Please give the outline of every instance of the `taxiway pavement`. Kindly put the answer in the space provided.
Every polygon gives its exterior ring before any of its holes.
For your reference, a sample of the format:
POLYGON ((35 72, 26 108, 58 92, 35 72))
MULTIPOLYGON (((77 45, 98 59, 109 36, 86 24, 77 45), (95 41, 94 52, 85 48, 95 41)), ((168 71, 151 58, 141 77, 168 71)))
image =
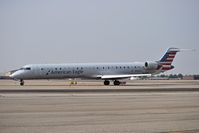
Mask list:
POLYGON ((67 86, 65 81, 28 81, 25 87, 18 86, 18 83, 14 81, 0 81, 0 133, 24 133, 28 132, 47 133, 67 133, 119 133, 166 133, 168 132, 199 133, 199 81, 134 81, 129 83, 125 86, 103 86, 101 82, 81 82, 76 86, 67 86))

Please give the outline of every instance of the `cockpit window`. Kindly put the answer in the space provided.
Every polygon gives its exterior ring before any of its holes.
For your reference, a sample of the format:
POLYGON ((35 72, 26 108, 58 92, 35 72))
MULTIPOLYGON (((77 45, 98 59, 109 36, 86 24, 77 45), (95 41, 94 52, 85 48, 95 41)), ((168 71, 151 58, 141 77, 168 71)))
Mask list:
POLYGON ((22 67, 24 68, 20 68, 20 70, 31 70, 31 68, 29 67, 22 67))
POLYGON ((31 68, 30 67, 26 67, 25 70, 31 70, 31 68))

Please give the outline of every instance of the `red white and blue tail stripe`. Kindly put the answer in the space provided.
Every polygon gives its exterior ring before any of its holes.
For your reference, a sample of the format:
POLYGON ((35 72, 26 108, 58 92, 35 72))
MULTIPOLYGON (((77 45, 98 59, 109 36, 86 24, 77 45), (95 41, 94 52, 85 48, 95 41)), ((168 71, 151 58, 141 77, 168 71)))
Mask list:
POLYGON ((176 53, 180 51, 178 48, 169 48, 165 54, 161 59, 159 62, 160 68, 161 70, 165 71, 170 70, 174 68, 175 67, 171 65, 176 55, 176 53))

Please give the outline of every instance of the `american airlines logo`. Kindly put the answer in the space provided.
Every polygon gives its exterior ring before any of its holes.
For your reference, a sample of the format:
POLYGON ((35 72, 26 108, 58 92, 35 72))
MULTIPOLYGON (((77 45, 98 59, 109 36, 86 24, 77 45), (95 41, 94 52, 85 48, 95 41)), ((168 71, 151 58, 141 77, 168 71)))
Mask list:
POLYGON ((78 75, 82 74, 85 72, 83 70, 79 70, 65 71, 54 70, 56 71, 51 70, 53 71, 49 71, 45 74, 47 75, 51 74, 52 75, 56 75, 57 74, 62 75, 60 74, 67 75, 73 75, 71 74, 78 75))

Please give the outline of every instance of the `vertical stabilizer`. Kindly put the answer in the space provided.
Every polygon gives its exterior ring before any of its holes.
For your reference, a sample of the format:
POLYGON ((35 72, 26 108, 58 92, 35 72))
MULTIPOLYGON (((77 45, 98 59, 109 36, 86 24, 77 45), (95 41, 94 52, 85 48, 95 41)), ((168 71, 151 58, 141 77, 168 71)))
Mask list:
POLYGON ((169 48, 163 57, 160 59, 159 64, 161 66, 161 70, 165 71, 168 70, 172 69, 175 67, 171 65, 176 55, 176 53, 180 51, 180 49, 176 48, 169 48))

